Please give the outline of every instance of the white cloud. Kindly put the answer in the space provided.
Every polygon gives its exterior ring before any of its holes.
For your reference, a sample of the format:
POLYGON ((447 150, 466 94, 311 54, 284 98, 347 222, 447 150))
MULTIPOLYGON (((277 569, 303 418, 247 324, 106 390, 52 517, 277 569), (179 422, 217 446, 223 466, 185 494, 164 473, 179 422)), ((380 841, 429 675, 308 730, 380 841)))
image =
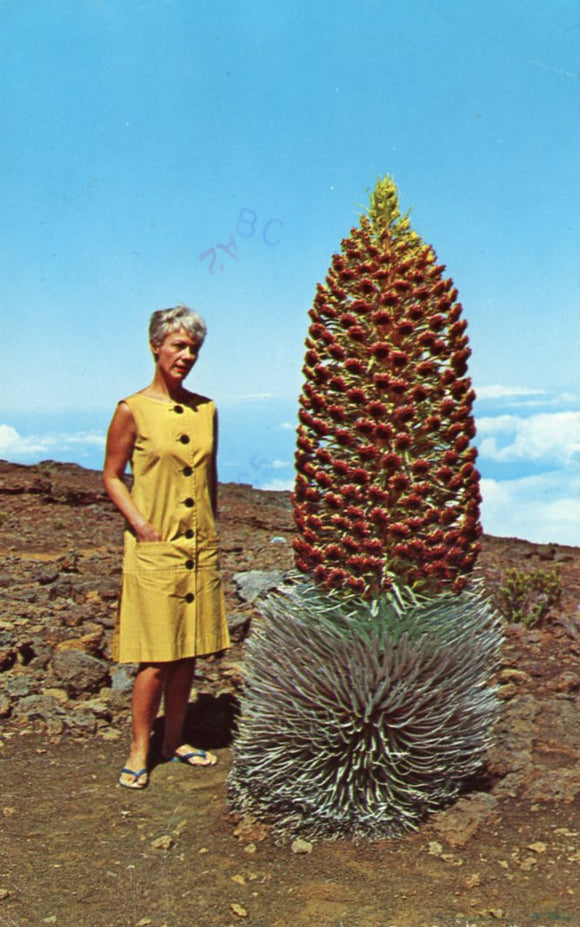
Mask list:
POLYGON ((87 432, 79 432, 70 434, 62 433, 51 433, 36 435, 22 436, 13 426, 1 424, 0 429, 0 455, 12 461, 32 463, 48 456, 58 458, 70 451, 74 453, 85 448, 91 449, 104 448, 106 441, 104 435, 87 432))
POLYGON ((271 466, 274 469, 283 469, 293 465, 287 462, 282 460, 277 459, 272 461, 271 466))
POLYGON ((493 417, 485 417, 476 420, 481 458, 493 460, 502 463, 521 461, 544 461, 553 466, 564 466, 571 463, 580 450, 580 412, 568 412, 540 413, 527 417, 512 415, 501 415, 493 417))
POLYGON ((288 422, 283 422, 278 426, 280 430, 284 430, 288 431, 289 430, 294 431, 296 427, 296 425, 288 422))
POLYGON ((580 478, 564 470, 513 480, 499 481, 491 479, 483 479, 480 484, 483 498, 482 509, 482 519, 484 530, 487 534, 524 539, 537 543, 556 543, 580 546, 580 478))
POLYGON ((578 394, 567 391, 557 393, 541 389, 519 386, 490 385, 476 388, 477 402, 496 405, 499 410, 509 407, 525 410, 563 410, 577 407, 579 399, 578 394))
POLYGON ((0 425, 0 454, 9 456, 16 455, 38 454, 43 452, 45 445, 42 439, 33 436, 23 437, 14 427, 7 425, 0 425))
POLYGON ((280 479, 273 479, 268 482, 255 487, 255 488, 268 491, 292 491, 294 488, 294 478, 286 480, 280 479))
POLYGON ((550 395, 546 391, 525 387, 515 387, 499 385, 490 385, 488 386, 476 387, 477 399, 484 400, 490 400, 511 399, 523 397, 531 397, 546 396, 550 395))

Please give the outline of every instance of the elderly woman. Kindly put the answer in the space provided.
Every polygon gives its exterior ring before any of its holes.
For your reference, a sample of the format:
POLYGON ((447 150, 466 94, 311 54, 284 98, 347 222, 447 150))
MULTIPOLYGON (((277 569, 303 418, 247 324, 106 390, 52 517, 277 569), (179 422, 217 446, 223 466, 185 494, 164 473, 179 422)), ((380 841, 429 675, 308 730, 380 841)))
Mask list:
POLYGON ((156 368, 151 385, 119 402, 109 429, 103 481, 108 495, 126 519, 122 587, 113 644, 114 660, 139 664, 132 695, 132 739, 129 754, 118 783, 126 788, 144 789, 148 782, 148 758, 151 732, 163 697, 164 702, 163 757, 198 766, 215 765, 216 756, 183 742, 183 726, 193 680, 196 656, 215 653, 230 646, 218 565, 218 543, 215 524, 217 497, 216 458, 216 411, 212 400, 188 391, 183 384, 196 361, 207 330, 204 321, 185 305, 152 313, 149 335, 156 368), (128 461, 135 479, 130 493, 123 478, 128 461))

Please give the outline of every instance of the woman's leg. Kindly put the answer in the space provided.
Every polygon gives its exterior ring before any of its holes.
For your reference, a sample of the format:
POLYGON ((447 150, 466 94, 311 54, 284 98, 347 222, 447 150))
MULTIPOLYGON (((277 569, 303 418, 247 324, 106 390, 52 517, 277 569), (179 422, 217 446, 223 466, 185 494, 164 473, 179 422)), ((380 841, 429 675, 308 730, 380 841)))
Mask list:
POLYGON ((164 703, 164 734, 162 751, 164 756, 169 758, 175 756, 194 766, 213 766, 217 761, 217 756, 200 749, 192 747, 183 740, 183 728, 194 675, 195 659, 189 658, 169 664, 165 680, 164 703))
POLYGON ((165 678, 164 695, 164 728, 162 752, 164 756, 169 757, 173 756, 178 747, 183 744, 183 727, 195 671, 195 658, 189 658, 168 664, 165 678))
MULTIPOLYGON (((169 664, 141 664, 134 682, 132 696, 132 738, 130 750, 125 767, 135 773, 147 768, 148 757, 151 734, 160 704, 165 678, 169 664)), ((120 775, 122 783, 129 786, 136 782, 136 777, 125 772, 120 775)), ((143 786, 148 778, 144 775, 139 778, 139 786, 143 786)))

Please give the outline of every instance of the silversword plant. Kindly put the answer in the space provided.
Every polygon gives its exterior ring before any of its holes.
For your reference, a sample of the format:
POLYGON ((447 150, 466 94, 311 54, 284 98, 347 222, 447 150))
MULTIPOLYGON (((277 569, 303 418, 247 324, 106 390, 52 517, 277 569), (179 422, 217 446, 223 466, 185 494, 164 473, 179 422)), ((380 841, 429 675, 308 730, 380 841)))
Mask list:
POLYGON ((267 821, 280 836, 300 832, 313 836, 391 837, 417 826, 425 814, 448 803, 482 765, 499 705, 490 679, 497 661, 501 639, 499 620, 475 583, 466 588, 479 548, 479 475, 475 467, 473 393, 467 371, 469 350, 458 292, 431 250, 411 229, 408 217, 400 214, 396 185, 388 176, 377 183, 368 212, 345 240, 315 298, 306 345, 305 381, 300 400, 296 484, 294 496, 296 573, 260 603, 261 617, 248 642, 241 716, 228 785, 232 808, 267 821))

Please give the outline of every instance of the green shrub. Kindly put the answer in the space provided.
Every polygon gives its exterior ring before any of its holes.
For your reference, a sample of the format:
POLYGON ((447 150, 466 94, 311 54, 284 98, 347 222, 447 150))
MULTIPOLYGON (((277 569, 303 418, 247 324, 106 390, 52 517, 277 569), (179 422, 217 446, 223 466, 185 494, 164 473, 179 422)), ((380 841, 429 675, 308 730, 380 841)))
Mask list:
POLYGON ((560 602, 562 591, 561 578, 558 569, 526 571, 515 568, 509 568, 503 574, 502 583, 497 596, 497 606, 502 615, 511 623, 520 623, 530 627, 540 624, 548 614, 551 608, 560 602))

